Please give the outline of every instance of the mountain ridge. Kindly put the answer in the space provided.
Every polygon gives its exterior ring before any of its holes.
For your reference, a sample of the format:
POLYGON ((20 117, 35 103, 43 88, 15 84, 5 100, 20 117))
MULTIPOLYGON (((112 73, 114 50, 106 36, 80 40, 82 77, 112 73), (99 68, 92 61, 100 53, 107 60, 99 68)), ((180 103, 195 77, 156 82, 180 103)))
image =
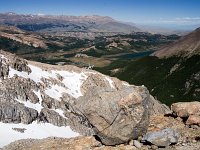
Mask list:
POLYGON ((172 43, 164 47, 152 54, 154 56, 156 56, 160 58, 168 58, 174 56, 190 57, 197 54, 200 54, 200 28, 197 28, 197 29, 190 33, 182 37, 179 40, 172 43))

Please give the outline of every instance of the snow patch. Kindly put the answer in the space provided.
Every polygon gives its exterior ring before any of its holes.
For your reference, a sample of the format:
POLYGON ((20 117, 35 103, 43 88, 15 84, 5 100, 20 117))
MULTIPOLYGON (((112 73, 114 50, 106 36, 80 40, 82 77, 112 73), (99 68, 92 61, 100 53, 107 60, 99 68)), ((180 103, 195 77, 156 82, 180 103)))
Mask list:
POLYGON ((38 111, 39 114, 40 112, 43 107, 42 108, 41 104, 38 103, 34 104, 29 101, 23 101, 18 99, 14 99, 20 103, 24 104, 25 107, 26 105, 26 107, 34 109, 38 111))
POLYGON ((68 92, 67 89, 66 89, 63 87, 57 85, 53 85, 51 88, 47 88, 45 91, 45 95, 46 94, 52 98, 53 98, 60 101, 60 97, 62 97, 62 93, 67 93, 68 92))
POLYGON ((23 71, 21 72, 14 69, 10 67, 9 68, 9 73, 8 77, 11 78, 15 75, 22 77, 27 79, 28 77, 28 73, 23 71))
POLYGON ((56 74, 52 74, 51 72, 45 71, 44 71, 40 68, 29 64, 28 66, 29 66, 32 71, 32 72, 27 76, 35 82, 38 83, 38 82, 42 82, 41 79, 44 78, 48 78, 46 79, 53 78, 57 78, 56 74))
POLYGON ((64 127, 58 127, 48 123, 40 123, 34 122, 31 124, 26 125, 21 123, 19 124, 12 124, 4 123, 0 122, 0 148, 1 148, 6 145, 17 140, 31 138, 36 139, 40 139, 50 137, 60 137, 69 138, 79 136, 79 134, 71 130, 72 129, 68 126, 64 127), (26 130, 25 129, 24 133, 18 132, 12 129, 13 128, 25 128, 26 130))
POLYGON ((63 77, 63 81, 62 81, 67 88, 66 93, 67 93, 74 97, 74 98, 78 98, 78 97, 82 96, 81 90, 81 86, 83 83, 87 78, 87 77, 83 72, 81 73, 70 72, 64 71, 57 71, 58 74, 63 77))
POLYGON ((126 82, 121 83, 126 86, 132 86, 126 82))
POLYGON ((33 90, 34 94, 35 93, 39 100, 39 104, 42 104, 42 99, 40 90, 38 91, 33 90))
POLYGON ((66 117, 64 114, 64 111, 60 109, 55 109, 54 111, 56 112, 61 116, 66 119, 69 119, 67 118, 66 117))

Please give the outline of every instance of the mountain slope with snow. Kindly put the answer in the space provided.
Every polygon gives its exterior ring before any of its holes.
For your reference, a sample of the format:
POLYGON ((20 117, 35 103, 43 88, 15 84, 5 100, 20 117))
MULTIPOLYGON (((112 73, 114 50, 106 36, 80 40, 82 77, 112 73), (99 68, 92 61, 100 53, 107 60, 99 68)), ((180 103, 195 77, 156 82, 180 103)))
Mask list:
POLYGON ((51 136, 66 137, 71 137, 78 136, 79 134, 93 134, 93 132, 88 130, 86 133, 86 128, 90 128, 92 126, 83 126, 84 122, 85 122, 81 116, 71 116, 77 114, 69 105, 69 101, 76 103, 77 99, 86 93, 90 85, 82 87, 82 84, 87 81, 92 84, 94 79, 90 76, 96 76, 101 79, 96 86, 106 86, 107 89, 116 91, 117 89, 116 85, 120 84, 121 86, 128 87, 128 84, 111 78, 92 70, 78 68, 74 66, 53 66, 24 60, 10 53, 0 50, 0 92, 1 90, 0 99, 0 139, 1 137, 0 147, 4 146, 7 144, 16 140, 27 138, 43 138, 51 136))

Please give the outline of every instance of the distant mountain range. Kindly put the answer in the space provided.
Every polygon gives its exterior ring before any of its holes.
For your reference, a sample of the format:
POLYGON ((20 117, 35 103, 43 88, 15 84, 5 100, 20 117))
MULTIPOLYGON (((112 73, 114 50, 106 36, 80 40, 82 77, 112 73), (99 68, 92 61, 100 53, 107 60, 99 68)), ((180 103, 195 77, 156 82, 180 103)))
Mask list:
POLYGON ((1 13, 0 16, 0 24, 3 25, 10 25, 15 26, 21 29, 30 31, 47 32, 51 33, 55 32, 59 32, 61 33, 69 31, 72 32, 72 31, 89 32, 117 32, 128 33, 140 31, 137 27, 118 21, 106 16, 100 16, 96 15, 90 16, 70 16, 62 15, 58 16, 48 15, 24 15, 13 13, 1 13))
POLYGON ((7 13, 0 13, 0 25, 8 25, 15 26, 23 30, 32 31, 36 32, 47 33, 66 36, 68 35, 76 37, 78 35, 73 32, 80 32, 79 34, 85 35, 83 36, 89 36, 86 34, 90 33, 92 34, 96 33, 97 34, 102 33, 106 35, 107 37, 106 33, 113 34, 129 34, 135 32, 148 32, 154 34, 161 34, 168 35, 172 34, 183 35, 187 34, 188 32, 182 30, 178 30, 180 31, 165 28, 149 26, 147 25, 141 25, 130 22, 125 22, 119 21, 107 16, 92 15, 90 16, 82 16, 52 15, 46 15, 40 14, 36 15, 28 14, 18 14, 11 12, 7 13))

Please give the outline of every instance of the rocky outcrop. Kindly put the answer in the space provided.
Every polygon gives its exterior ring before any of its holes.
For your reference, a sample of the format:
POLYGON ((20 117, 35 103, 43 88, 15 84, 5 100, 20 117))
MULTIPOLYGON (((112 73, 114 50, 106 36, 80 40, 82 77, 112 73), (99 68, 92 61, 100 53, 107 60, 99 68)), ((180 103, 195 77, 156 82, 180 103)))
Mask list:
POLYGON ((24 60, 19 58, 19 56, 18 58, 17 56, 13 58, 11 62, 10 60, 10 67, 18 71, 22 72, 23 71, 29 73, 31 72, 31 70, 28 66, 28 62, 24 60))
POLYGON ((5 64, 6 58, 0 56, 0 79, 3 79, 7 77, 9 72, 9 68, 7 64, 5 64))
POLYGON ((66 126, 68 125, 67 120, 63 117, 58 114, 60 113, 55 112, 55 111, 44 108, 43 108, 40 113, 38 121, 47 122, 52 124, 56 126, 66 126))
POLYGON ((22 150, 31 149, 29 150, 48 149, 71 150, 86 150, 84 149, 91 150, 147 150, 151 149, 156 150, 154 149, 173 150, 200 150, 200 142, 199 138, 200 130, 196 129, 189 128, 183 124, 183 123, 180 119, 162 115, 155 115, 150 117, 150 125, 148 129, 148 133, 147 134, 151 133, 151 139, 152 143, 145 142, 144 144, 141 137, 136 140, 131 140, 129 143, 112 146, 106 146, 98 141, 92 136, 85 136, 73 138, 58 138, 54 137, 42 139, 28 139, 16 141, 2 148, 4 150, 14 150, 18 149, 22 150), (179 143, 169 145, 170 142, 177 142, 179 143), (156 140, 155 137, 160 137, 156 140), (160 130, 157 130, 159 126, 160 130), (169 139, 165 138, 169 136, 169 139), (177 137, 179 137, 178 141, 177 141, 177 137), (168 146, 164 148, 164 145, 168 146), (179 131, 179 136, 177 134, 179 131))
POLYGON ((38 116, 38 112, 36 110, 29 108, 26 107, 21 104, 15 103, 4 102, 0 102, 0 121, 6 123, 21 123, 28 124, 33 122, 38 116))
POLYGON ((11 59, 10 59, 8 55, 8 58, 4 56, 5 55, 9 54, 4 52, 5 51, 0 50, 0 54, 4 54, 4 55, 0 55, 0 79, 3 79, 8 77, 9 71, 9 66, 18 71, 24 71, 30 73, 31 71, 29 67, 27 66, 28 64, 26 60, 25 62, 25 60, 18 57, 14 55, 11 55, 10 53, 11 59))

